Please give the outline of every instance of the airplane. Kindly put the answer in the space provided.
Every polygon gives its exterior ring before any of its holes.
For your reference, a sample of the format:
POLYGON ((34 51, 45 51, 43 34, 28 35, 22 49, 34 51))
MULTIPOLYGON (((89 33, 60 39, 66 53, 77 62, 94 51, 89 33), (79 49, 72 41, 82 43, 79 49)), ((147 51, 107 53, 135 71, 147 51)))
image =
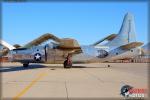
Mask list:
MULTIPOLYGON (((64 67, 64 68, 68 68, 72 67, 72 63, 75 62, 95 61, 96 60, 100 62, 106 62, 120 59, 124 59, 131 58, 137 56, 141 54, 141 50, 140 46, 144 44, 141 42, 137 42, 135 38, 136 33, 135 31, 134 18, 132 14, 131 13, 127 13, 124 18, 122 25, 118 34, 112 34, 90 45, 80 46, 76 39, 65 38, 61 39, 51 34, 47 33, 32 41, 23 46, 14 49, 14 47, 9 48, 9 50, 10 50, 8 54, 9 58, 10 61, 15 62, 21 62, 23 65, 23 67, 28 67, 29 63, 63 63, 64 67), (49 44, 43 45, 39 45, 50 39, 51 39, 55 42, 50 42, 49 44), (98 45, 107 40, 108 42, 102 45, 98 45)), ((2 43, 7 46, 6 43, 2 43)))

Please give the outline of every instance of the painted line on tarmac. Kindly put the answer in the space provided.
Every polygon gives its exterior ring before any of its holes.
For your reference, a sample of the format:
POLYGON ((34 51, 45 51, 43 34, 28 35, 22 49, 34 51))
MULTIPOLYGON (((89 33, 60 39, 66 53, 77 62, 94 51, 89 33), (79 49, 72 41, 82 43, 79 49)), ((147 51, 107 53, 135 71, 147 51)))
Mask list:
POLYGON ((38 77, 31 81, 32 82, 28 85, 20 92, 14 97, 13 98, 12 100, 20 100, 18 99, 22 96, 34 85, 42 78, 48 74, 48 72, 47 74, 44 70, 44 72, 40 73, 38 77))

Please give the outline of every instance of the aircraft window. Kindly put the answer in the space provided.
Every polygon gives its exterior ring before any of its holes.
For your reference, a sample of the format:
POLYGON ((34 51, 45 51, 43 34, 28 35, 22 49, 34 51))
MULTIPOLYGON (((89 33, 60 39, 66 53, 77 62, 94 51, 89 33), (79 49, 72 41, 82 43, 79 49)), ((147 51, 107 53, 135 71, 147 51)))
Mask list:
POLYGON ((99 58, 103 58, 107 56, 108 56, 108 52, 104 50, 97 50, 98 54, 97 58, 98 57, 99 58))
POLYGON ((118 52, 115 54, 118 55, 118 52))

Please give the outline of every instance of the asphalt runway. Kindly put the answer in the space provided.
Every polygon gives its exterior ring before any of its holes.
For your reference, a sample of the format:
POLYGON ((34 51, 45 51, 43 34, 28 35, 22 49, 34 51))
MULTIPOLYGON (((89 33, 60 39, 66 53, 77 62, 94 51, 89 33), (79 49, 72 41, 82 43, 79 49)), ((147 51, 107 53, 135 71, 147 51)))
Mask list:
MULTIPOLYGON (((24 68, 23 69, 22 64, 16 63, 2 63, 0 68, 1 80, 2 85, 1 86, 2 96, 2 100, 8 99, 15 100, 20 100, 24 99, 31 100, 29 99, 36 100, 45 100, 43 99, 52 100, 56 99, 67 100, 74 100, 78 98, 87 100, 88 98, 93 100, 95 97, 95 99, 108 98, 118 98, 122 99, 124 98, 120 93, 121 87, 125 85, 130 85, 136 88, 148 89, 148 64, 144 63, 102 63, 80 64, 75 64, 73 65, 74 67, 70 69, 64 69, 62 65, 60 64, 31 64, 29 68, 24 68), (107 66, 110 65, 110 67, 107 66)), ((145 94, 145 97, 147 97, 147 94, 145 94)))

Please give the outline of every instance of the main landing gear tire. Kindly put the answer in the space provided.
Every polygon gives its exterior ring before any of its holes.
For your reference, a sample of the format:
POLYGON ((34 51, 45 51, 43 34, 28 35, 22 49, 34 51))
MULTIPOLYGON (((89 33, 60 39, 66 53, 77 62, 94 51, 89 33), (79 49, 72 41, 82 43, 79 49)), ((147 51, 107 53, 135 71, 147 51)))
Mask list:
POLYGON ((64 62, 64 68, 71 68, 72 67, 72 63, 68 63, 68 61, 66 59, 64 62))
POLYGON ((25 64, 23 64, 24 69, 25 68, 29 66, 29 64, 27 63, 25 64))

